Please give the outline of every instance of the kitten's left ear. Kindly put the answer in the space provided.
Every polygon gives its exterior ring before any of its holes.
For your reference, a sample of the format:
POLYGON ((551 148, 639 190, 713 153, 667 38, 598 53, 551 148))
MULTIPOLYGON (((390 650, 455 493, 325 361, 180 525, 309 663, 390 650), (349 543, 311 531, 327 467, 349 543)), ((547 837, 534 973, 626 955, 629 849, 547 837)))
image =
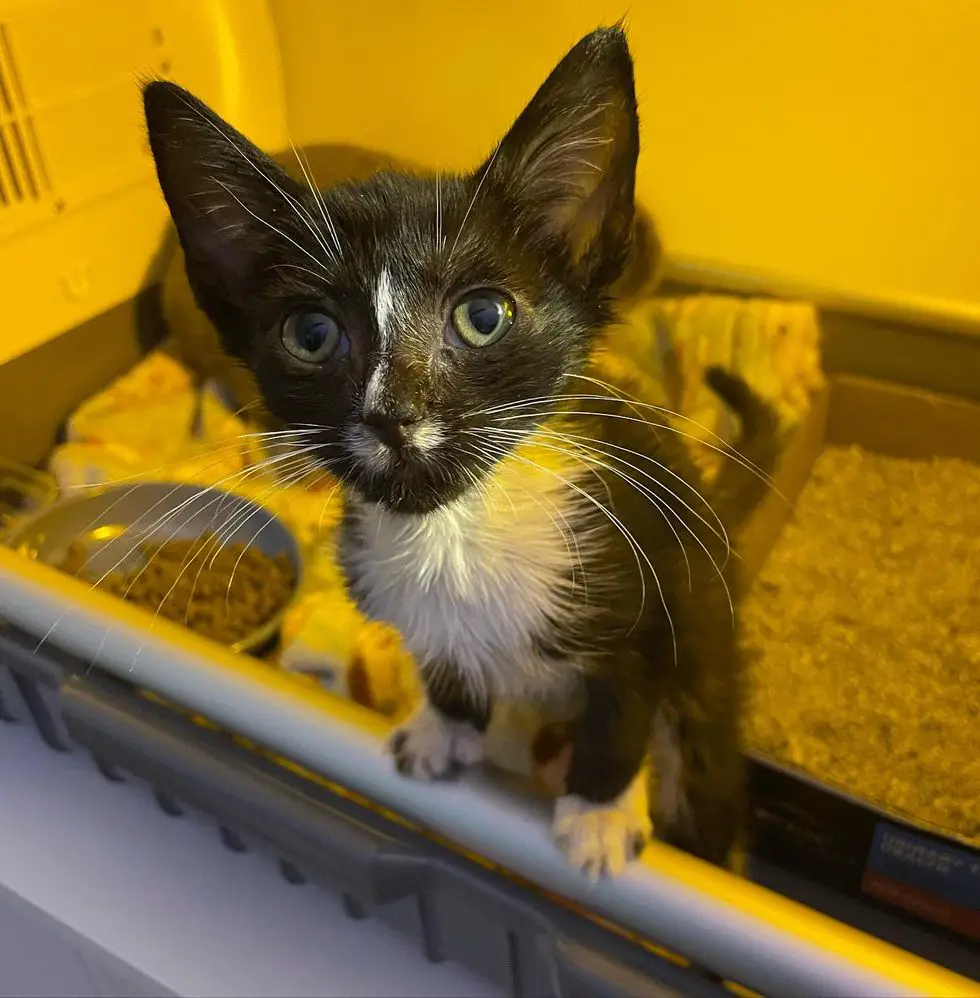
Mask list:
POLYGON ((639 130, 632 60, 624 32, 619 26, 595 30, 577 43, 552 72, 509 131, 485 168, 490 183, 502 184, 509 197, 515 198, 522 213, 528 213, 547 233, 563 242, 578 279, 597 290, 605 290, 619 275, 629 254, 634 212, 635 171, 639 149, 639 130))

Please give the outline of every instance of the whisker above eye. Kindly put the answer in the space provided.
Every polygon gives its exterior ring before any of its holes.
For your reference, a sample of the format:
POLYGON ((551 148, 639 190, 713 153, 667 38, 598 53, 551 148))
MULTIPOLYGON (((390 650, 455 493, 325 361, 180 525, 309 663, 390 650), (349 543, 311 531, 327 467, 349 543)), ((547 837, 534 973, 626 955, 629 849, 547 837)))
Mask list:
POLYGON ((337 231, 329 213, 322 195, 315 184, 312 175, 312 171, 305 153, 301 154, 290 137, 289 143, 295 157, 301 169, 314 200, 318 206, 325 224, 332 239, 336 253, 335 262, 339 262, 339 258, 343 255, 337 231))
POLYGON ((300 265, 288 263, 274 263, 265 268, 265 272, 270 272, 278 270, 295 270, 309 275, 314 278, 319 282, 323 280, 323 274, 315 272, 309 268, 300 265))
POLYGON ((496 160, 503 143, 498 143, 493 152, 482 174, 462 220, 447 260, 447 266, 451 262, 469 217, 486 180, 490 173, 496 160))
POLYGON ((443 233, 443 208, 441 186, 441 172, 437 169, 435 173, 435 242, 436 254, 441 256, 445 249, 445 241, 443 233))
MULTIPOLYGON (((183 97, 178 97, 183 104, 202 121, 214 131, 264 180, 275 190, 292 209, 297 218, 305 224, 322 250, 336 263, 337 259, 325 242, 313 223, 313 219, 302 204, 281 188, 268 174, 264 172, 226 132, 191 103, 183 97)), ((232 191, 224 184, 212 177, 212 181, 216 182, 237 201, 239 205, 251 215, 298 248, 322 267, 322 263, 311 254, 275 227, 250 211, 232 191)))
MULTIPOLYGON (((255 220, 269 229, 286 241, 320 267, 326 275, 330 273, 317 258, 298 242, 271 223, 254 212, 223 182, 211 176, 212 181, 218 184, 227 194, 235 200, 242 209, 255 220)), ((325 243, 320 245, 326 250, 325 243)))

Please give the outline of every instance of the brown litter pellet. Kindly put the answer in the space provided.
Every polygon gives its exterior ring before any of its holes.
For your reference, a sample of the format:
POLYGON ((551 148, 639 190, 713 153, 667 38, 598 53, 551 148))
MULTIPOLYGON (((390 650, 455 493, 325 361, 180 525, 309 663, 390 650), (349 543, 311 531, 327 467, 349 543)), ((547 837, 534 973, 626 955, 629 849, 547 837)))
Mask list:
MULTIPOLYGON (((167 619, 183 624, 196 633, 225 644, 233 644, 247 637, 271 619, 291 597, 295 582, 295 572, 287 555, 272 558, 245 543, 231 543, 222 547, 216 535, 206 534, 193 540, 177 540, 141 546, 142 564, 125 571, 113 572, 97 582, 98 587, 167 619)), ((72 575, 84 576, 88 554, 84 543, 71 544, 58 568, 72 575)))
POLYGON ((854 447, 825 449, 801 497, 796 513, 757 579, 744 608, 745 644, 750 653, 750 704, 746 735, 752 747, 913 819, 980 844, 980 466, 956 459, 917 461, 875 455, 854 447))

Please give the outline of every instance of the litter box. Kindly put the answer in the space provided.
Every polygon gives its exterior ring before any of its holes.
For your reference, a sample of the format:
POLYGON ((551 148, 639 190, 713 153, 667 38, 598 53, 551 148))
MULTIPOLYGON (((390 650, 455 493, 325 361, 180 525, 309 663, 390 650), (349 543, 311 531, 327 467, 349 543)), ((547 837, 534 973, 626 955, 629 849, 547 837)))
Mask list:
MULTIPOLYGON (((378 715, 300 683, 256 660, 233 654, 165 621, 148 631, 138 611, 49 568, 0 547, 0 721, 32 725, 52 751, 88 753, 108 780, 146 780, 165 814, 177 818, 191 809, 210 815, 225 846, 239 852, 259 841, 272 846, 290 883, 316 882, 333 890, 352 919, 375 917, 417 937, 428 960, 458 959, 518 995, 965 995, 980 988, 942 967, 778 893, 784 881, 773 871, 769 889, 718 870, 657 843, 623 877, 594 886, 568 868, 550 841, 547 805, 478 772, 449 785, 424 786, 399 778, 382 748, 390 725, 378 715)), ((253 0, 134 5, 110 0, 77 0, 66 4, 0 3, 0 72, 16 102, 4 110, 24 140, 11 161, 21 180, 0 207, 0 270, 13 294, 3 295, 4 330, 25 330, 0 341, 0 456, 29 465, 41 463, 74 406, 133 364, 161 335, 155 291, 166 218, 139 130, 133 75, 173 75, 268 148, 286 148, 277 43, 269 5, 253 0), (87 162, 76 155, 71 136, 99 152, 87 162)), ((788 448, 777 483, 791 497, 802 483, 823 434, 819 404, 788 448)), ((785 821, 763 825, 763 856, 796 869, 812 863, 785 821)), ((798 780, 758 760, 757 815, 788 805, 798 780), (786 790, 771 789, 782 774, 786 790)), ((750 527, 745 557, 759 565, 779 531, 778 514, 768 512, 750 527)))
MULTIPOLYGON (((850 896, 869 898, 939 927, 974 947, 980 939, 980 848, 973 842, 887 806, 859 798, 841 786, 809 775, 775 760, 758 755, 752 761, 752 788, 756 828, 756 854, 850 896)), ((870 453, 922 460, 938 457, 980 462, 980 405, 976 401, 854 375, 840 374, 831 378, 825 434, 810 441, 808 456, 815 459, 819 445, 858 446, 870 453)), ((778 509, 771 501, 757 515, 756 529, 765 533, 767 542, 776 540, 778 509)), ((932 364, 943 367, 944 338, 937 337, 933 344, 932 364)), ((973 341, 976 352, 972 370, 980 372, 980 341, 973 341)), ((855 591, 855 616, 860 617, 860 591, 855 591)), ((882 751, 879 766, 889 766, 887 753, 882 751)), ((980 799, 975 804, 980 819, 980 799)))

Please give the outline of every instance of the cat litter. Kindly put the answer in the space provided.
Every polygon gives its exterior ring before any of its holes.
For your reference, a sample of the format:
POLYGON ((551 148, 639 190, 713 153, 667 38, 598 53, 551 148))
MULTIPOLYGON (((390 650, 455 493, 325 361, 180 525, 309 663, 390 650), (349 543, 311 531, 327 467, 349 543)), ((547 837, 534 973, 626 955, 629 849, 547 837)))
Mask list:
POLYGON ((980 708, 980 465, 950 458, 921 461, 877 455, 858 448, 828 447, 819 457, 795 514, 759 575, 744 608, 745 645, 752 658, 747 735, 752 748, 904 816, 980 846, 980 764, 976 742, 980 708))

